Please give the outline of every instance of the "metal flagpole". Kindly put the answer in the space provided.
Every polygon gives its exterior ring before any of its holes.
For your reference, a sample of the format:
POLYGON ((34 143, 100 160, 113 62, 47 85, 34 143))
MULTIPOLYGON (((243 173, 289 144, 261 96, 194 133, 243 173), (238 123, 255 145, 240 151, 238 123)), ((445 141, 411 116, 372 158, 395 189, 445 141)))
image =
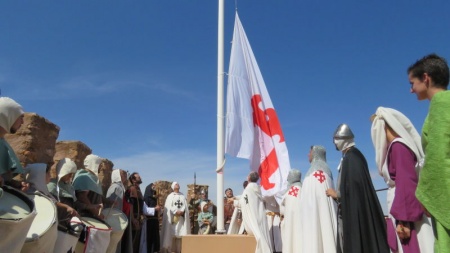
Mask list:
POLYGON ((223 180, 224 162, 224 90, 224 0, 218 0, 218 63, 217 102, 217 167, 216 171, 217 175, 217 226, 216 234, 223 234, 227 231, 224 228, 224 200, 223 186, 224 178, 223 180))

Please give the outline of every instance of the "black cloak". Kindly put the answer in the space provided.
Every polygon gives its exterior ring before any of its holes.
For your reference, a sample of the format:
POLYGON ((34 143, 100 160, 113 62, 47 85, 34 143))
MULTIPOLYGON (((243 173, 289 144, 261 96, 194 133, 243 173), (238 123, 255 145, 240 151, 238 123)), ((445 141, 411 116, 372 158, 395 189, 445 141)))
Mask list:
POLYGON ((340 194, 340 215, 342 216, 343 230, 343 252, 348 253, 365 253, 369 252, 378 253, 389 252, 387 241, 386 225, 383 212, 371 180, 366 159, 356 147, 352 147, 344 154, 341 166, 341 179, 339 188, 340 194))
MULTIPOLYGON (((160 252, 160 244, 159 221, 159 212, 155 210, 155 216, 147 216, 146 224, 147 230, 146 229, 147 237, 147 253, 160 252)), ((146 187, 144 195, 144 200, 148 207, 153 207, 153 208, 157 206, 157 200, 158 196, 156 191, 152 189, 153 182, 146 187)))

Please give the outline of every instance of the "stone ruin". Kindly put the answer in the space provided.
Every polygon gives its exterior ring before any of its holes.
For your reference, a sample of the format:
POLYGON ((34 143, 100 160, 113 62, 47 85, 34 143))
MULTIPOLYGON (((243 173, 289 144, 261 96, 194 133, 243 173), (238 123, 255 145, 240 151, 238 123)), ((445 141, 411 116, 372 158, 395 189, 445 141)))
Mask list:
MULTIPOLYGON (((69 140, 57 141, 59 134, 60 128, 56 125, 48 120, 34 113, 24 113, 24 123, 15 134, 6 134, 5 138, 17 155, 21 163, 24 167, 28 164, 35 163, 45 163, 51 166, 51 174, 52 178, 57 177, 56 172, 56 164, 63 158, 69 158, 74 161, 78 168, 84 168, 84 160, 87 155, 92 154, 92 149, 82 142, 75 140, 69 140)), ((198 225, 196 218, 199 210, 198 204, 199 194, 203 189, 207 194, 208 190, 208 185, 198 185, 188 184, 187 202, 190 203, 189 207, 189 211, 191 219, 191 232, 197 233, 198 225)), ((111 175, 114 165, 112 161, 104 159, 99 169, 99 180, 101 184, 104 196, 111 184, 111 175)), ((158 194, 158 204, 163 208, 167 197, 172 191, 171 186, 172 182, 164 181, 156 181, 155 183, 158 194)), ((162 220, 162 215, 160 215, 160 227, 162 220)), ((145 188, 142 191, 144 194, 145 188)))
POLYGON ((56 125, 44 118, 34 113, 25 113, 24 118, 24 123, 15 134, 6 134, 5 138, 6 140, 14 150, 19 159, 23 165, 34 163, 45 163, 49 165, 52 165, 54 161, 56 141, 59 135, 60 128, 56 125))
POLYGON ((61 159, 65 158, 69 158, 74 161, 78 168, 84 168, 84 158, 88 155, 92 153, 92 150, 85 144, 80 141, 58 141, 55 146, 55 154, 53 158, 54 163, 51 169, 52 178, 57 178, 56 171, 56 165, 61 159))

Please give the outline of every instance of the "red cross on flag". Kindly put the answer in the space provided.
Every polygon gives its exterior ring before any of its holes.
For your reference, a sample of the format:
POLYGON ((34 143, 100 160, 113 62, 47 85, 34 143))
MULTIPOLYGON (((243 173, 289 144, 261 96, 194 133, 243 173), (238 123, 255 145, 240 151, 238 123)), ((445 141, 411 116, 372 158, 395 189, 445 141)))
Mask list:
POLYGON ((264 81, 237 13, 236 14, 228 77, 225 146, 225 152, 230 155, 250 160, 251 170, 259 172, 263 196, 275 196, 277 200, 281 200, 281 195, 287 187, 287 176, 290 169, 290 164, 288 152, 281 126, 266 87, 264 81))

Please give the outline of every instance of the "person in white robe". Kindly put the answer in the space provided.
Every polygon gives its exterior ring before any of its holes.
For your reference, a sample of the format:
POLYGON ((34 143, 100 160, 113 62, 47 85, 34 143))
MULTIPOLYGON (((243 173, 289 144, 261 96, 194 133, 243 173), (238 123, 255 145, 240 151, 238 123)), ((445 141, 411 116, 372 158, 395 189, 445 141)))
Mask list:
POLYGON ((246 231, 248 235, 254 235, 256 242, 256 248, 255 253, 272 253, 273 246, 272 248, 271 242, 267 220, 265 210, 264 202, 261 193, 260 187, 257 183, 259 176, 257 172, 253 171, 248 175, 248 184, 243 193, 239 201, 241 208, 243 224, 246 231))
POLYGON ((280 225, 281 221, 280 211, 280 207, 276 200, 274 196, 265 196, 264 199, 266 210, 266 214, 269 230, 271 241, 271 242, 273 249, 272 249, 274 253, 282 252, 282 242, 280 225))
POLYGON ((160 249, 161 253, 174 252, 180 252, 181 245, 179 245, 179 240, 176 240, 184 235, 190 234, 190 223, 188 206, 186 198, 179 190, 181 188, 177 182, 173 182, 171 186, 173 192, 168 195, 166 199, 163 211, 163 217, 161 235, 161 240, 160 249))
POLYGON ((287 178, 288 184, 288 189, 285 194, 281 203, 280 209, 283 219, 281 224, 282 246, 282 253, 294 253, 301 252, 301 222, 300 212, 301 188, 301 172, 294 169, 290 170, 287 178))
POLYGON ((244 232, 244 226, 242 220, 242 215, 241 208, 239 202, 241 196, 239 195, 240 196, 235 196, 234 205, 235 208, 234 209, 231 220, 230 225, 227 231, 227 234, 243 234, 244 232))
POLYGON ((337 204, 333 199, 326 196, 327 189, 334 189, 332 174, 326 162, 326 149, 322 146, 315 145, 311 147, 309 154, 309 159, 311 166, 304 178, 301 196, 300 213, 302 230, 301 237, 303 242, 302 247, 302 252, 318 252, 331 253, 336 252, 337 218, 337 204))
POLYGON ((431 220, 423 211, 414 193, 417 187, 417 179, 423 164, 425 155, 422 148, 421 137, 409 119, 403 113, 391 108, 379 107, 371 118, 372 122, 371 133, 372 139, 376 154, 376 161, 379 173, 384 179, 388 187, 387 196, 388 219, 386 219, 388 235, 388 243, 392 251, 400 253, 407 252, 434 252, 434 238, 431 220), (409 239, 402 242, 395 230, 398 226, 403 226, 399 223, 412 223, 409 239), (394 148, 394 143, 400 143, 410 151, 410 156, 405 155, 394 148), (402 158, 392 165, 393 168, 389 169, 389 156, 393 161, 396 155, 402 158), (413 157, 414 159, 408 162, 408 157, 413 157), (399 217, 405 218, 400 222, 399 217), (400 165, 404 168, 395 168, 400 165), (399 199, 395 199, 397 193, 399 199))

